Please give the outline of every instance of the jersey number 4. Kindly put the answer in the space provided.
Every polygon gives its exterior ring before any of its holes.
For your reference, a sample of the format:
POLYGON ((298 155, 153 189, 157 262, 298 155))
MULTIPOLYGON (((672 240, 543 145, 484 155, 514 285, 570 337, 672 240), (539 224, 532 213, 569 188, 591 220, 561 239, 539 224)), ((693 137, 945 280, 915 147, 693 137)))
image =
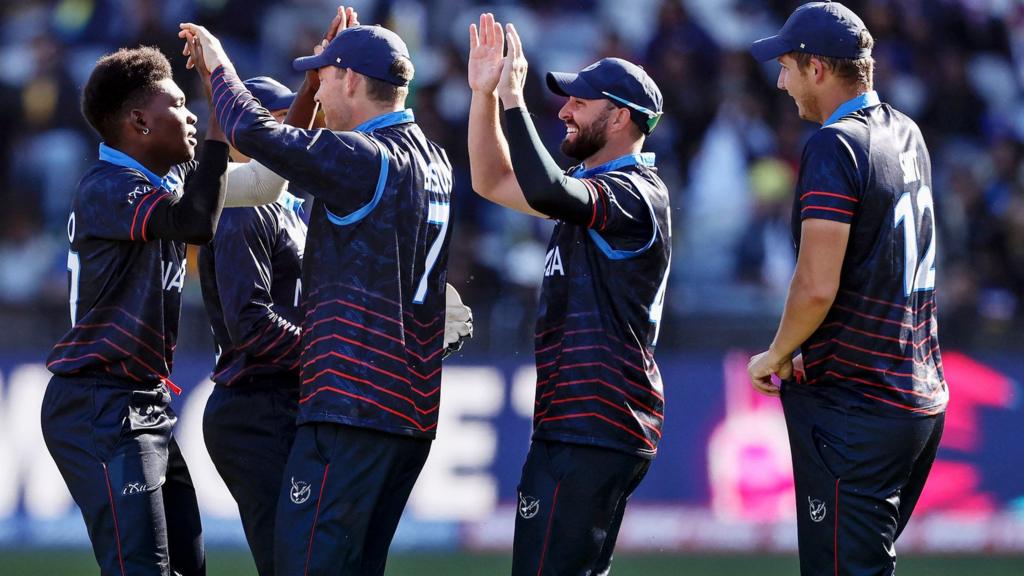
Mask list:
POLYGON ((929 187, 923 185, 916 193, 917 211, 914 210, 914 199, 911 193, 903 193, 894 207, 894 225, 896 229, 903 228, 904 248, 904 293, 908 297, 912 292, 934 290, 935 282, 936 239, 937 233, 935 225, 933 196, 929 187), (930 240, 922 258, 919 257, 919 233, 924 227, 925 218, 930 219, 930 240))

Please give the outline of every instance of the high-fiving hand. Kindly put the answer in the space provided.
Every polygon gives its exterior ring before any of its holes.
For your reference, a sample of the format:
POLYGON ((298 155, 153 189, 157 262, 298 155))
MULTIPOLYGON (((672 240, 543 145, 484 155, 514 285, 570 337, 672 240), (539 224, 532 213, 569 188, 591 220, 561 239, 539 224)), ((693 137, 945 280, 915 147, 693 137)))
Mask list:
POLYGON ((198 65, 203 66, 199 73, 207 75, 220 66, 228 68, 233 68, 219 40, 204 27, 191 23, 181 23, 178 36, 186 41, 182 54, 189 57, 186 67, 190 69, 198 65), (194 50, 197 45, 199 50, 194 50))
POLYGON ((468 66, 468 79, 471 90, 494 95, 497 90, 498 83, 502 76, 502 71, 504 63, 504 37, 502 25, 495 21, 493 14, 489 13, 480 14, 479 32, 476 24, 471 24, 469 30, 470 48, 468 66))
POLYGON ((506 109, 524 106, 523 91, 527 75, 528 63, 524 55, 520 38, 513 24, 509 23, 505 26, 508 48, 504 61, 500 80, 497 87, 498 95, 506 109))
MULTIPOLYGON (((337 35, 339 33, 349 27, 359 26, 358 15, 356 10, 350 7, 338 6, 335 16, 330 23, 322 41, 313 47, 313 55, 319 55, 337 35)), ((315 92, 319 85, 319 77, 317 69, 313 69, 306 73, 306 81, 310 89, 315 92)))
POLYGON ((468 80, 472 91, 481 93, 496 94, 502 101, 505 108, 521 107, 523 103, 523 90, 527 76, 528 64, 523 52, 520 38, 514 26, 510 23, 503 26, 495 21, 493 13, 483 13, 480 17, 479 26, 471 24, 469 30, 470 50, 468 64, 468 80))

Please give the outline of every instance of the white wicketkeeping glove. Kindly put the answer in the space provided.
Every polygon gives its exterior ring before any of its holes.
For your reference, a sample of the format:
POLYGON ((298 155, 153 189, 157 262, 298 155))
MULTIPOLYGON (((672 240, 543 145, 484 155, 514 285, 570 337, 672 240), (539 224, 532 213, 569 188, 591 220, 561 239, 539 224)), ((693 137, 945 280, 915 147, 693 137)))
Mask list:
POLYGON ((446 306, 444 340, 444 350, 442 359, 461 349, 465 340, 471 338, 473 334, 472 311, 468 306, 464 305, 458 292, 451 284, 446 284, 446 306))

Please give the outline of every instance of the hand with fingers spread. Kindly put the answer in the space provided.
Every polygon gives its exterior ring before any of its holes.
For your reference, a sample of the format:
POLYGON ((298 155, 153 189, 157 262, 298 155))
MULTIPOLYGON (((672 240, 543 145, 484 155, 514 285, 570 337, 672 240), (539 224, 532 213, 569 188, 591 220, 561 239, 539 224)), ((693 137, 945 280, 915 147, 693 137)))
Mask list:
POLYGON ((526 107, 523 95, 523 91, 527 75, 528 64, 523 51, 520 38, 514 26, 510 22, 505 28, 508 45, 508 52, 505 56, 500 80, 497 87, 498 95, 505 109, 526 107))
MULTIPOLYGON (((313 47, 313 55, 319 55, 336 36, 339 33, 349 27, 359 26, 358 15, 357 11, 353 7, 338 6, 335 16, 330 23, 324 36, 320 43, 313 47)), ((306 72, 306 82, 308 87, 315 93, 319 86, 319 78, 317 70, 313 69, 306 72)))
POLYGON ((493 14, 489 13, 480 14, 479 30, 476 24, 471 24, 469 29, 470 39, 470 48, 468 64, 468 79, 471 90, 489 94, 496 94, 498 83, 502 76, 502 71, 504 63, 504 35, 502 25, 495 21, 493 14))
POLYGON ((748 365, 748 371, 753 387, 761 393, 771 396, 780 396, 780 389, 772 380, 773 374, 782 380, 790 379, 793 375, 793 361, 788 355, 778 358, 772 350, 768 350, 752 357, 748 365))
POLYGON ((191 23, 181 23, 178 36, 186 41, 183 54, 189 57, 186 67, 190 69, 199 64, 191 48, 197 39, 202 52, 205 70, 199 73, 209 74, 220 66, 234 68, 231 63, 219 40, 204 27, 191 23))

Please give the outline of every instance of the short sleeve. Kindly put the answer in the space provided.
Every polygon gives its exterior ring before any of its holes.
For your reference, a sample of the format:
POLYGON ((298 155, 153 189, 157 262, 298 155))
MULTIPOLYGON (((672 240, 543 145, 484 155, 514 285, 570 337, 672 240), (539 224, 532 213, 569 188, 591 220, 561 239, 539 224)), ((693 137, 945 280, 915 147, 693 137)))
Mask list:
POLYGON ((146 232, 148 222, 157 206, 173 198, 173 194, 162 188, 155 187, 141 174, 131 169, 124 169, 85 191, 76 211, 79 215, 78 222, 85 225, 92 236, 114 240, 123 240, 144 242, 150 240, 146 232))
POLYGON ((592 211, 590 221, 587 226, 592 232, 598 234, 608 244, 618 250, 636 251, 649 245, 656 234, 655 225, 650 201, 645 197, 636 182, 625 174, 605 173, 592 177, 580 179, 590 191, 592 199, 592 211))
POLYGON ((823 219, 850 224, 857 212, 862 197, 857 157, 850 138, 834 130, 823 129, 814 135, 805 147, 797 191, 797 197, 800 219, 823 219))

